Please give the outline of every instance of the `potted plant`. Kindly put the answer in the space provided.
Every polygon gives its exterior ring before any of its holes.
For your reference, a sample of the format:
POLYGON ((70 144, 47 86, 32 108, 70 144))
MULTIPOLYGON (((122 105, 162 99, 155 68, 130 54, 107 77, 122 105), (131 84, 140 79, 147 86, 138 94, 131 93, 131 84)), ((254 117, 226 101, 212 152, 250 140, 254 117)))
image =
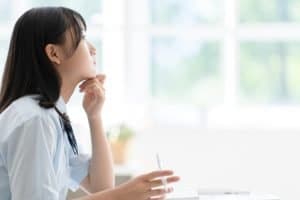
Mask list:
POLYGON ((125 124, 121 123, 111 128, 107 131, 107 135, 110 142, 112 152, 114 161, 115 164, 120 165, 127 163, 130 144, 135 134, 134 130, 125 124))

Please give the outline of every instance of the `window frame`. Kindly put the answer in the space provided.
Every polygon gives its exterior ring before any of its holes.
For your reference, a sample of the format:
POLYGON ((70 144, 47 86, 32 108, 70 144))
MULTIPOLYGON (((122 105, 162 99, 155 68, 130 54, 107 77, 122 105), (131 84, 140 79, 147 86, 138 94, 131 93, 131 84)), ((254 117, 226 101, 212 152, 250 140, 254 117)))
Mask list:
POLYGON ((224 0, 224 19, 223 23, 211 25, 207 24, 200 24, 196 26, 183 26, 151 25, 149 17, 149 0, 143 0, 128 0, 128 15, 125 22, 126 31, 126 47, 128 59, 131 74, 127 74, 128 79, 127 84, 128 86, 126 92, 130 100, 134 100, 138 106, 132 105, 130 109, 141 112, 135 112, 138 116, 146 115, 144 124, 150 124, 156 126, 183 127, 187 127, 200 130, 222 130, 226 129, 235 130, 258 130, 271 131, 281 129, 291 129, 296 131, 300 130, 300 126, 295 119, 300 113, 300 105, 260 105, 250 104, 246 105, 239 102, 239 49, 241 42, 249 42, 262 41, 277 42, 300 41, 300 32, 299 23, 262 23, 248 24, 239 22, 239 0, 224 0), (170 105, 157 103, 151 96, 151 89, 149 75, 151 71, 150 46, 146 41, 151 41, 152 36, 166 36, 185 37, 199 39, 207 41, 214 40, 221 40, 223 65, 222 71, 224 82, 224 104, 217 106, 204 108, 185 105, 170 105), (140 46, 144 47, 142 52, 148 56, 143 55, 143 61, 136 61, 134 56, 140 46), (138 15, 133 12, 137 9, 142 10, 143 16, 138 15), (139 39, 134 39, 137 35, 139 39), (292 116, 289 111, 293 111, 292 116), (144 79, 144 83, 140 82, 144 79), (135 20, 139 17, 138 21, 135 20))

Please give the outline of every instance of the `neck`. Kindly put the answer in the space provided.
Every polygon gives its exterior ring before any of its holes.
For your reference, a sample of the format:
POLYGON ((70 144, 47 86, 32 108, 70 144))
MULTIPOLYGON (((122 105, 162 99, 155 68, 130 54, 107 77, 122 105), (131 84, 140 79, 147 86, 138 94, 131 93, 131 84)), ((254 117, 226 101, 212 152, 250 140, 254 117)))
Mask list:
POLYGON ((65 103, 69 103, 68 102, 74 91, 77 84, 77 82, 67 81, 62 81, 62 83, 60 95, 64 99, 65 103))

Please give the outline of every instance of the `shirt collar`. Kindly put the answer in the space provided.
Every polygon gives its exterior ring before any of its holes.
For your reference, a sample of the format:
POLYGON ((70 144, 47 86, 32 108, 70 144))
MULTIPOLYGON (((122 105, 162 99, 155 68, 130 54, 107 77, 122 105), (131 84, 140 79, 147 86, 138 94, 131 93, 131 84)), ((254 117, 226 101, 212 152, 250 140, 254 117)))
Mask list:
POLYGON ((67 111, 66 106, 66 104, 63 98, 61 97, 63 96, 60 96, 56 103, 56 107, 58 108, 60 112, 65 113, 67 111))

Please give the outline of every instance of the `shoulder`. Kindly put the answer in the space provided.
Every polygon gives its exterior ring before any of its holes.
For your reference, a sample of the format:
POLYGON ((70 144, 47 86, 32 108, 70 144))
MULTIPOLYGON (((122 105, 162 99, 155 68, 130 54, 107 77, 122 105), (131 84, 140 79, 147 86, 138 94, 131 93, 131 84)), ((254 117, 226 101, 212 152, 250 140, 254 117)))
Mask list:
POLYGON ((7 133, 7 134, 16 128, 22 125, 30 124, 31 122, 35 122, 48 127, 49 128, 55 128, 55 123, 57 123, 55 119, 54 110, 52 109, 47 109, 40 107, 38 103, 37 96, 35 95, 31 95, 29 96, 25 96, 20 98, 16 100, 0 114, 0 126, 3 131, 3 134, 7 133))
POLYGON ((29 95, 20 98, 12 102, 7 108, 7 109, 2 112, 0 116, 0 121, 2 116, 2 118, 8 118, 10 118, 8 119, 15 118, 21 122, 26 121, 32 118, 41 117, 39 118, 44 118, 51 113, 53 109, 46 109, 39 106, 39 103, 37 99, 38 95, 29 95))

